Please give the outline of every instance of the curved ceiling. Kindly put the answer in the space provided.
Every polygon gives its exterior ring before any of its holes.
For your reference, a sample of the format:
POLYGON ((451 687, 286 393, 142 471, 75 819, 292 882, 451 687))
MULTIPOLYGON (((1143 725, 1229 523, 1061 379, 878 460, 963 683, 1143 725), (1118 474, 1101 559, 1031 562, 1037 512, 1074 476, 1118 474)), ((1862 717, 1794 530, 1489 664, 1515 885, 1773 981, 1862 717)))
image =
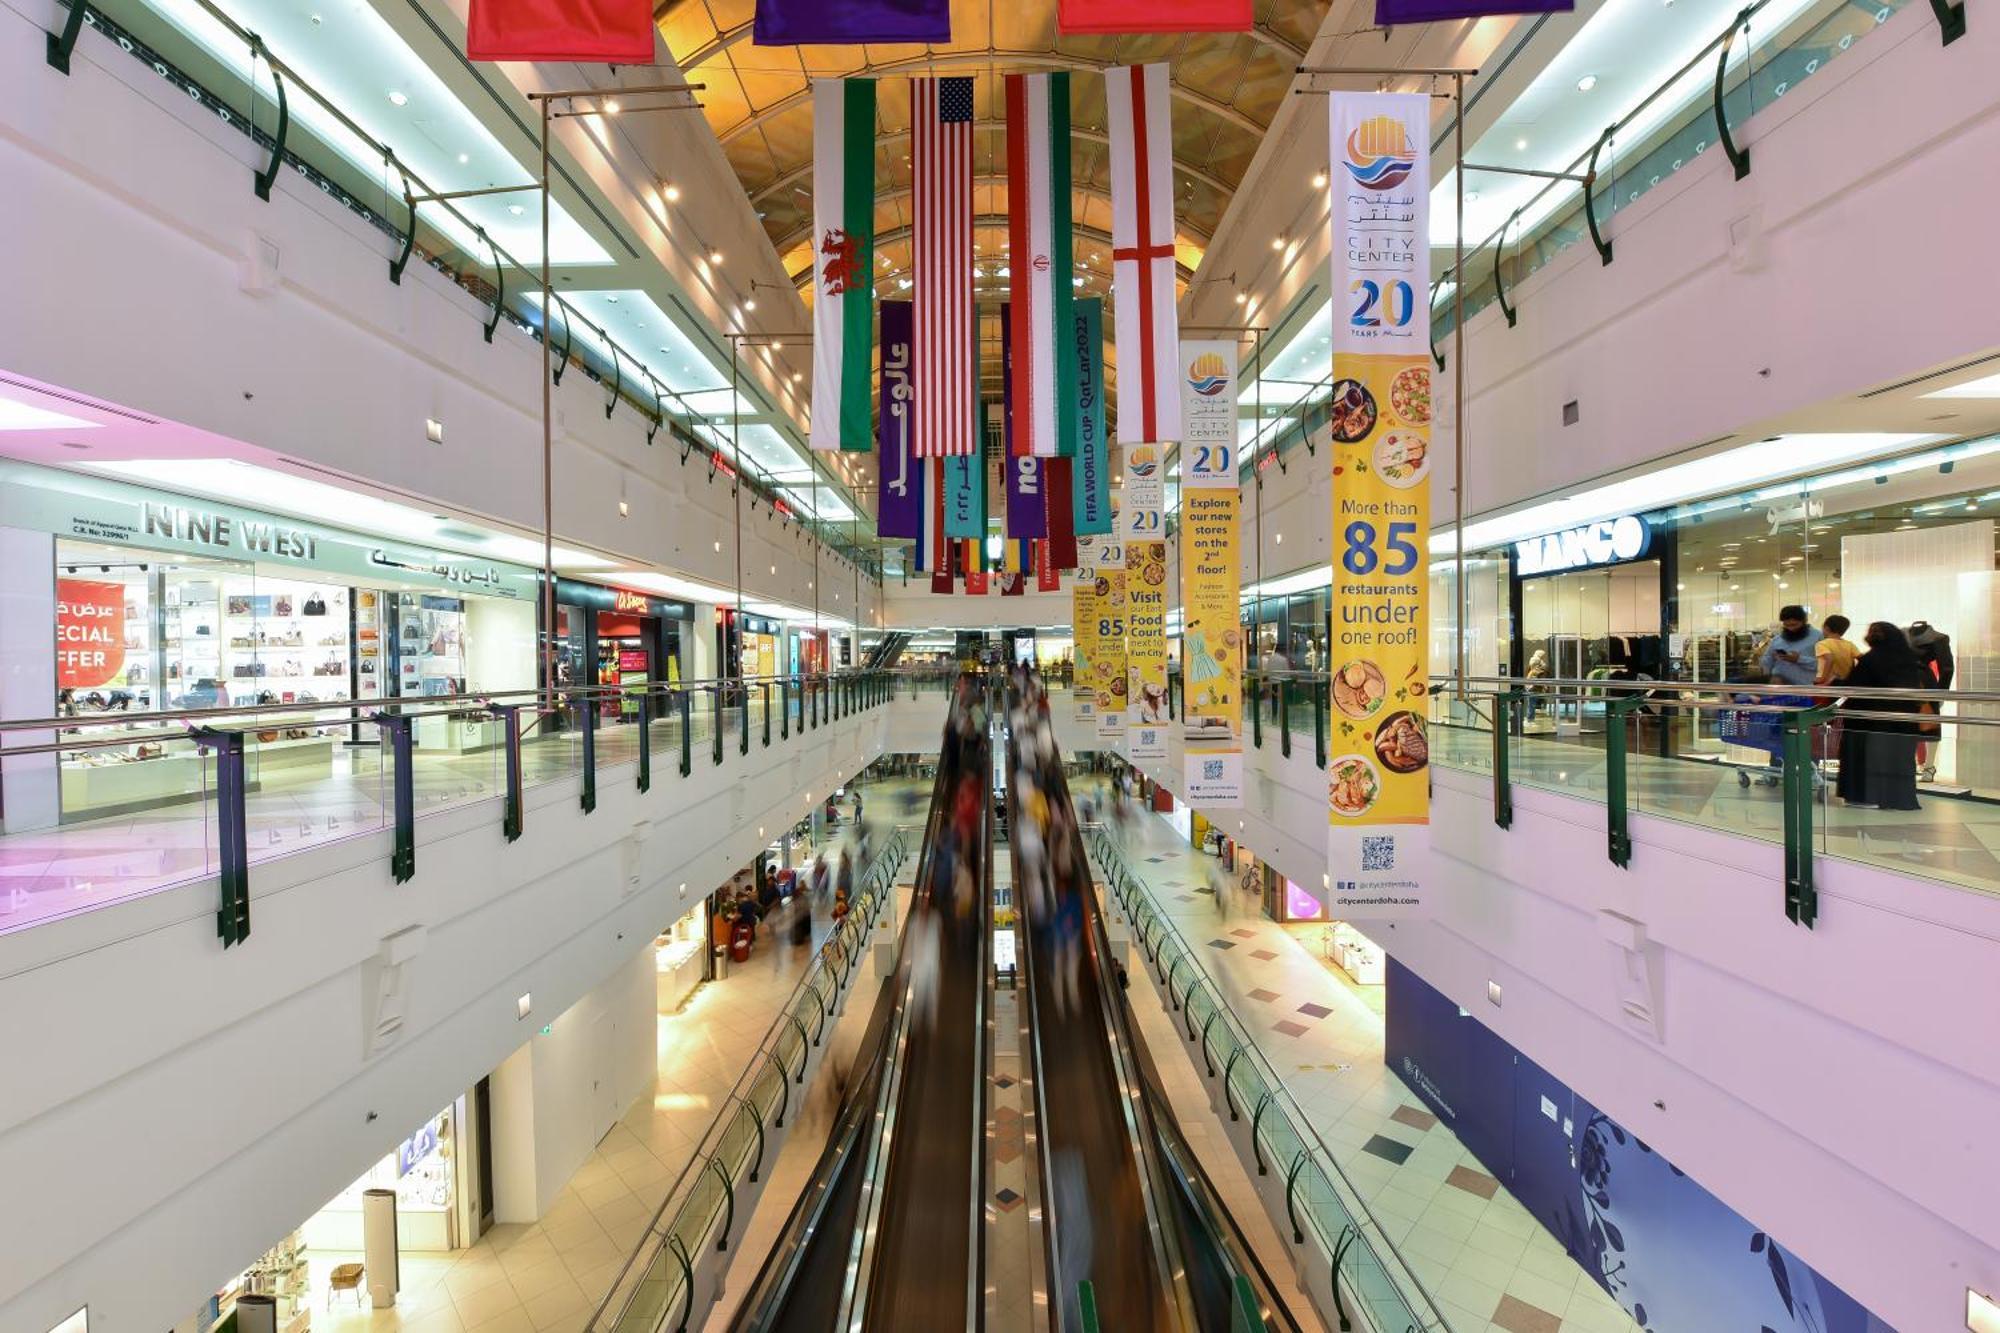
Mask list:
MULTIPOLYGON (((665 0, 656 13, 673 58, 690 81, 704 83, 704 113, 784 264, 809 302, 812 134, 809 80, 814 77, 873 76, 884 80, 878 99, 878 293, 891 296, 910 265, 908 77, 961 73, 975 78, 975 198, 981 254, 1004 256, 1007 201, 1003 78, 1006 73, 1064 69, 1073 71, 1071 156, 1079 240, 1076 250, 1080 295, 1104 295, 1109 287, 1108 247, 1094 240, 1111 229, 1102 68, 1166 60, 1172 71, 1178 263, 1183 287, 1196 268, 1291 86, 1293 73, 1319 28, 1326 6, 1314 0, 1257 0, 1257 26, 1248 33, 1079 37, 1058 34, 1054 5, 1002 0, 952 0, 952 43, 932 46, 760 47, 750 41, 755 0, 665 0)), ((998 287, 997 263, 981 266, 998 287)))

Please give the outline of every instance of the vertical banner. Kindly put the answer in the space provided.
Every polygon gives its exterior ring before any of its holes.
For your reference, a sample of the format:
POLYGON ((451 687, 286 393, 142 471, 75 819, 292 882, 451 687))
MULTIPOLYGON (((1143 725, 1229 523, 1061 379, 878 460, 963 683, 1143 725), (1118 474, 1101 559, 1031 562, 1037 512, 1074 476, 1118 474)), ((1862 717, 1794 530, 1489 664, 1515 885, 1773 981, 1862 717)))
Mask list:
POLYGON ((920 538, 923 530, 924 461, 914 453, 911 430, 913 386, 911 377, 912 305, 909 301, 883 301, 880 305, 881 367, 878 428, 880 493, 878 503, 878 538, 920 538))
POLYGON ((1037 591, 1048 592, 1059 591, 1061 584, 1061 572, 1053 563, 1050 551, 1050 543, 1045 539, 1033 539, 1031 543, 1032 567, 1035 574, 1037 591))
POLYGON ((1126 571, 1122 540, 1098 537, 1093 557, 1097 603, 1097 653, 1094 663, 1095 710, 1098 738, 1114 742, 1124 737, 1129 683, 1127 670, 1126 619, 1126 571))
POLYGON ((1165 644, 1167 551, 1163 535, 1163 487, 1160 483, 1159 446, 1146 444, 1126 446, 1126 478, 1119 517, 1124 542, 1126 611, 1128 754, 1133 759, 1165 759, 1168 754, 1167 660, 1165 644), (1144 469, 1144 476, 1135 476, 1135 468, 1144 469))
POLYGON ((1065 440, 1072 434, 1076 442, 1072 502, 1074 531, 1079 535, 1105 535, 1113 531, 1110 497, 1109 450, 1105 430, 1102 300, 1086 299, 1074 302, 1073 335, 1064 351, 1073 361, 1075 376, 1075 396, 1061 408, 1068 414, 1074 429, 1065 433, 1065 440))
POLYGON ((1177 367, 1182 421, 1180 554, 1183 618, 1182 629, 1184 773, 1189 804, 1240 805, 1243 785, 1241 677, 1247 642, 1240 623, 1240 499, 1236 463, 1236 345, 1232 342, 1188 341, 1181 344, 1177 367))
POLYGON ((941 462, 945 477, 945 535, 952 538, 984 540, 986 533, 986 461, 983 453, 946 456, 941 462))
POLYGON ((1075 529, 1072 493, 1075 459, 1057 456, 1043 460, 1041 475, 1049 551, 1054 567, 1059 570, 1079 567, 1078 536, 1075 529))
MULTIPOLYGON (((1072 586, 1072 618, 1074 642, 1072 691, 1075 709, 1074 718, 1079 722, 1094 722, 1096 715, 1096 685, 1100 640, 1098 631, 1101 603, 1092 569, 1079 567, 1076 571, 1072 586)), ((1045 542, 1041 554, 1047 555, 1045 542)))
POLYGON ((810 446, 817 450, 866 451, 869 447, 872 356, 876 129, 876 83, 870 79, 820 79, 812 81, 815 164, 813 174, 815 276, 812 410, 810 420, 810 446))
POLYGON ((1333 557, 1329 777, 1329 860, 1333 915, 1365 918, 1414 914, 1423 908, 1419 869, 1429 815, 1427 724, 1427 570, 1431 404, 1428 291, 1429 101, 1422 95, 1334 93, 1329 98, 1334 168, 1333 290, 1336 310, 1332 372, 1333 557))

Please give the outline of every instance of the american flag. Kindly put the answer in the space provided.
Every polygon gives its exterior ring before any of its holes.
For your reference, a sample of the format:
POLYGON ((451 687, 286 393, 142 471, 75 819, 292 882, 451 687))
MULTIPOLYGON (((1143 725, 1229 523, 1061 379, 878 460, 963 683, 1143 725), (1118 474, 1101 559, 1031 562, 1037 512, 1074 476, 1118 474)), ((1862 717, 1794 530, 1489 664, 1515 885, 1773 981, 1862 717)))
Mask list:
POLYGON ((913 247, 914 325, 913 376, 915 390, 913 442, 916 455, 924 457, 971 454, 976 450, 976 383, 972 248, 973 79, 969 77, 912 80, 913 247))

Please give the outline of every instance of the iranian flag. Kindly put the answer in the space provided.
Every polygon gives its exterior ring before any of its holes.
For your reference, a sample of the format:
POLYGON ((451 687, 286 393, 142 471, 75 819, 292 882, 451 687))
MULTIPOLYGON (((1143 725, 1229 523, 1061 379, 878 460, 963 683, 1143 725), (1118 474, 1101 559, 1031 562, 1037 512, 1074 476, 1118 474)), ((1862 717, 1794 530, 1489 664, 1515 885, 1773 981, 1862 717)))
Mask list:
POLYGON ((876 84, 870 79, 813 80, 814 132, 814 371, 810 439, 812 449, 866 451, 875 445, 871 403, 875 178, 876 84))
POLYGON ((1012 452, 1043 457, 1070 456, 1076 452, 1076 419, 1070 407, 1078 397, 1074 356, 1067 355, 1073 319, 1069 74, 1059 73, 1006 76, 1010 268, 1009 295, 1016 412, 1012 452))

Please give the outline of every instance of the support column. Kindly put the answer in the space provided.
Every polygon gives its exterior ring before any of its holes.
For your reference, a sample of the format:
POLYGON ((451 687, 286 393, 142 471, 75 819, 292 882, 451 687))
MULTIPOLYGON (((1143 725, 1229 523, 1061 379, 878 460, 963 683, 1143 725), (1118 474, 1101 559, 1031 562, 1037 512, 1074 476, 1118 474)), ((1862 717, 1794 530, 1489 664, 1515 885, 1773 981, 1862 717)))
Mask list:
MULTIPOLYGON (((57 694, 54 626, 56 622, 55 541, 50 534, 0 527, 0 721, 51 717, 56 711, 57 694)), ((61 814, 58 762, 55 755, 34 755, 6 761, 0 767, 0 829, 13 833, 56 826, 61 814)), ((31 746, 53 742, 53 733, 9 733, 8 746, 31 746)), ((4 897, 0 899, 0 917, 8 910, 4 897)))

